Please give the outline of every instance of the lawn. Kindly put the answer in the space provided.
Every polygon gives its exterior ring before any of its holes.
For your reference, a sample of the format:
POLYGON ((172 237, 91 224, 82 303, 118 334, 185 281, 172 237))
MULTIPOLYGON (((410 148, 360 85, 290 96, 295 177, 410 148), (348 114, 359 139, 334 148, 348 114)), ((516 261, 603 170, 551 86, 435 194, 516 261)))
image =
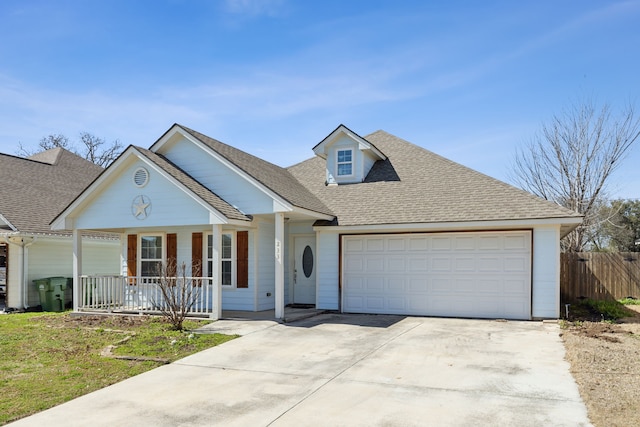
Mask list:
POLYGON ((209 322, 189 320, 185 322, 186 332, 174 331, 162 318, 145 316, 141 317, 72 316, 68 313, 24 313, 0 316, 0 421, 0 425, 51 407, 199 351, 225 342, 235 337, 218 334, 204 335, 194 334, 188 331, 209 322))

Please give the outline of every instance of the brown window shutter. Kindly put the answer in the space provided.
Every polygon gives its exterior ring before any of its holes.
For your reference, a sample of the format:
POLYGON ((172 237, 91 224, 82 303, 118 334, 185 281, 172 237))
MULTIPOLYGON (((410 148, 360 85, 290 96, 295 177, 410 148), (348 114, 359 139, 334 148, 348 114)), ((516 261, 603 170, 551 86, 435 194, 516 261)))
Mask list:
POLYGON ((177 272, 177 236, 174 232, 166 235, 166 253, 167 265, 166 269, 168 277, 175 277, 177 272))
MULTIPOLYGON (((129 234, 127 237, 127 275, 131 277, 137 276, 137 234, 129 234)), ((135 284, 135 280, 133 278, 128 284, 135 284)))
POLYGON ((248 231, 238 231, 236 245, 237 252, 236 257, 236 266, 237 270, 236 274, 237 284, 237 288, 248 288, 248 255, 249 251, 248 244, 248 231))
POLYGON ((202 272, 203 252, 202 254, 203 246, 203 233, 192 233, 192 277, 202 277, 202 272))

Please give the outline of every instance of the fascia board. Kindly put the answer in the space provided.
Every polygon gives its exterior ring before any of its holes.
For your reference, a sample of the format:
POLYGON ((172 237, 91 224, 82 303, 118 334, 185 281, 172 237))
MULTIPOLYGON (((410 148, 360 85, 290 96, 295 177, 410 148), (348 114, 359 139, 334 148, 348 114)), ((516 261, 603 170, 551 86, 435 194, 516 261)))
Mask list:
POLYGON ((324 214, 320 213, 306 209, 297 207, 293 207, 295 208, 291 211, 294 213, 301 214, 308 216, 309 216, 315 219, 331 221, 336 217, 332 215, 324 214))
POLYGON ((447 222, 431 223, 414 223, 392 224, 368 225, 342 226, 313 226, 314 231, 327 231, 344 233, 349 232, 357 233, 380 232, 404 232, 427 231, 445 231, 494 229, 527 228, 538 226, 565 225, 570 225, 577 226, 582 222, 582 218, 556 218, 534 219, 512 220, 490 221, 447 222))
POLYGON ((386 160, 386 156, 365 139, 355 133, 342 124, 332 132, 313 148, 314 153, 322 158, 326 159, 327 152, 327 148, 332 145, 335 140, 337 139, 338 135, 343 134, 356 142, 360 150, 369 150, 382 160, 386 160))
POLYGON ((18 231, 16 227, 7 219, 1 214, 0 215, 0 220, 10 228, 13 232, 17 232, 18 231))

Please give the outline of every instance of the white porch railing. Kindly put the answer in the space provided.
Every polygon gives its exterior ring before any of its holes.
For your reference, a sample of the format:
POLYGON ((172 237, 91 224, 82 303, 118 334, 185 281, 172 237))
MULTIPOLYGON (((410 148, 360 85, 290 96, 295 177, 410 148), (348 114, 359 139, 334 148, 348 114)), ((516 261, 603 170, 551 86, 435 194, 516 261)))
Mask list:
POLYGON ((118 276, 81 276, 81 290, 78 311, 91 312, 154 314, 160 314, 162 307, 166 305, 160 286, 161 280, 171 280, 171 291, 179 295, 190 295, 194 302, 188 311, 189 315, 217 318, 218 301, 212 279, 208 277, 179 277, 173 278, 118 276), (182 294, 183 286, 187 287, 182 294))

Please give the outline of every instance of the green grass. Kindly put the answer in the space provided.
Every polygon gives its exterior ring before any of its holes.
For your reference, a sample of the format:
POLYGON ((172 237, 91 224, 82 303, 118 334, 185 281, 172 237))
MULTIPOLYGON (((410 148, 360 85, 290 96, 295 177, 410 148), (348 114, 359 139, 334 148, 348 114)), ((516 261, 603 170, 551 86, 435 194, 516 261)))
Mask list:
MULTIPOLYGON (((63 313, 25 313, 0 316, 0 425, 43 410, 157 367, 160 362, 123 360, 101 356, 100 352, 108 346, 123 342, 113 350, 113 354, 130 356, 162 359, 170 362, 207 348, 226 342, 235 337, 216 334, 204 335, 175 331, 162 318, 140 318, 104 317, 79 318, 63 313)), ((207 322, 187 320, 184 325, 188 329, 193 329, 207 322)))
POLYGON ((625 299, 618 300, 618 302, 624 305, 640 305, 640 299, 628 298, 623 298, 625 299))
POLYGON ((602 320, 617 320, 621 318, 632 316, 634 313, 627 309, 622 303, 617 301, 585 299, 579 304, 586 307, 597 314, 601 315, 602 320))

